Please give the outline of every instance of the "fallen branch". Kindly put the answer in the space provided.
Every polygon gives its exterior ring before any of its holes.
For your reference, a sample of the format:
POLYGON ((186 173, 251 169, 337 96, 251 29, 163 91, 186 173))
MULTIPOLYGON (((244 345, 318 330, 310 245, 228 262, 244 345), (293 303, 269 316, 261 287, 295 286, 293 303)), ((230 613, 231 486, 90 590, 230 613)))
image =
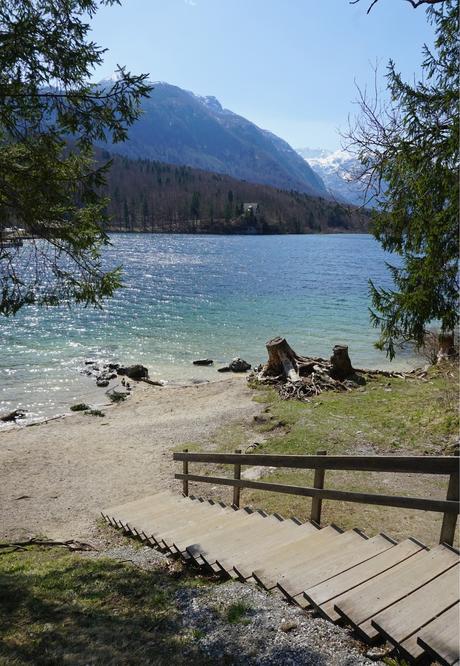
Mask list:
POLYGON ((91 544, 75 540, 58 541, 33 537, 30 540, 23 541, 0 543, 0 549, 13 549, 8 552, 13 552, 16 550, 27 550, 27 547, 31 546, 50 547, 64 547, 72 551, 84 551, 99 550, 91 544))

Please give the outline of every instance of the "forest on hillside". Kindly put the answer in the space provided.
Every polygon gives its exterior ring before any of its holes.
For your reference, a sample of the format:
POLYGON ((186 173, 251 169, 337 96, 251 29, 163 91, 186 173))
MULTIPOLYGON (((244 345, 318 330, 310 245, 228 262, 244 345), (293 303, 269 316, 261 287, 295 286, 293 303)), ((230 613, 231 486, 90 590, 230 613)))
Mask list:
POLYGON ((138 231, 154 233, 260 233, 264 234, 285 233, 297 233, 367 232, 369 225, 369 213, 352 206, 318 197, 314 197, 293 191, 286 191, 184 166, 171 165, 143 159, 135 160, 118 156, 111 156, 103 150, 101 159, 113 158, 113 162, 108 175, 107 193, 110 198, 108 210, 111 221, 106 229, 112 231, 138 231), (256 204, 251 209, 247 203, 256 204))

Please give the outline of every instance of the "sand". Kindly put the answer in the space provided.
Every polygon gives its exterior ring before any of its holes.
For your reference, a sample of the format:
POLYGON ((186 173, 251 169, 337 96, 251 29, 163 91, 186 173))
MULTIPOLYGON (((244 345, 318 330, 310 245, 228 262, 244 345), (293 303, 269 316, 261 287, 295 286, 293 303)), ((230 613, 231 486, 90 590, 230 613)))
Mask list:
POLYGON ((252 419, 262 409, 253 399, 244 377, 233 376, 222 381, 189 386, 156 388, 142 384, 136 385, 132 396, 123 403, 104 408, 105 417, 89 416, 79 413, 35 426, 17 427, 0 433, 0 539, 13 540, 43 535, 56 539, 91 539, 97 533, 96 524, 101 510, 105 507, 171 488, 180 492, 179 482, 173 480, 174 470, 179 471, 179 464, 172 461, 172 451, 179 446, 207 439, 218 429, 224 425, 252 419))

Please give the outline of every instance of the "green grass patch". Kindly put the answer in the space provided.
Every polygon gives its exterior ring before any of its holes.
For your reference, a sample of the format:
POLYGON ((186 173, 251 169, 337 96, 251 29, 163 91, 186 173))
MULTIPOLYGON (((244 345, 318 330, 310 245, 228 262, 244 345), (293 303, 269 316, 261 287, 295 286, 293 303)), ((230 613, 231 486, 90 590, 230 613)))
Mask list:
POLYGON ((49 549, 34 547, 23 552, 5 553, 0 556, 0 664, 4 666, 66 664, 78 665, 91 664, 111 665, 116 664, 184 664, 184 659, 193 664, 208 664, 206 658, 198 653, 191 637, 181 623, 174 597, 178 589, 201 584, 200 579, 184 576, 178 579, 161 570, 145 571, 128 564, 109 559, 95 559, 65 552, 56 548, 49 549))
POLYGON ((100 417, 104 417, 105 415, 105 413, 98 409, 91 409, 87 411, 85 411, 85 415, 96 416, 100 417))
POLYGON ((107 394, 109 398, 112 402, 117 403, 124 401, 128 397, 128 393, 116 391, 114 390, 107 394))
POLYGON ((75 412, 89 410, 90 408, 90 406, 85 403, 80 403, 70 406, 70 410, 75 412))
POLYGON ((235 624, 240 623, 245 624, 249 624, 248 614, 253 610, 252 606, 243 602, 237 602, 232 604, 228 607, 226 611, 226 615, 227 621, 231 624, 235 624))

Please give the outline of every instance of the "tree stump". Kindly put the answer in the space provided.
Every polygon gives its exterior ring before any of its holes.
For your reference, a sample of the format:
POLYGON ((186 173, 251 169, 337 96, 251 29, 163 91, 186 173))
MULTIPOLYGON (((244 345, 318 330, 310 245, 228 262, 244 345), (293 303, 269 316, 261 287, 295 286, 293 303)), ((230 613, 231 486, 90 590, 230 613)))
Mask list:
POLYGON ((331 366, 330 375, 333 379, 340 380, 345 379, 354 373, 354 371, 348 353, 348 346, 342 345, 335 345, 330 360, 331 366))
POLYGON ((300 378, 298 370, 297 355, 287 342, 285 338, 276 337, 267 342, 266 346, 268 354, 268 360, 263 370, 263 375, 274 376, 278 376, 282 375, 291 381, 299 381, 300 378))
POLYGON ((439 347, 437 355, 437 362, 453 357, 456 353, 455 346, 454 333, 439 333, 438 338, 438 343, 439 347))

